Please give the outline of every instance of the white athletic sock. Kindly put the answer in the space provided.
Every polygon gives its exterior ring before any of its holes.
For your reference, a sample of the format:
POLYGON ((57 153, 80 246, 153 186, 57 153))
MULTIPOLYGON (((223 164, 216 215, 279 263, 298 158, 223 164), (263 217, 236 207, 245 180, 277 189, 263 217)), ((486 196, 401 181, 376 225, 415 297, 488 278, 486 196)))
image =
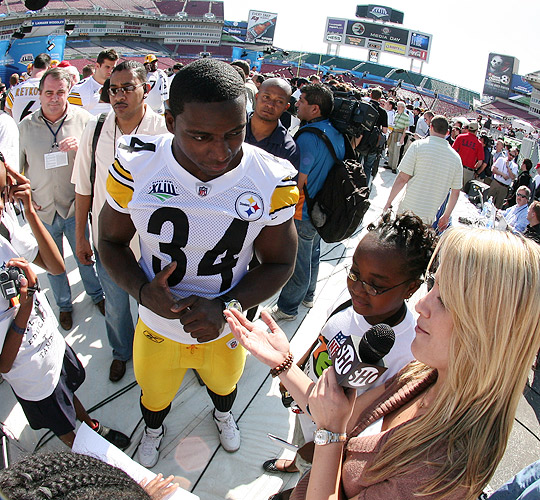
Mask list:
POLYGON ((146 433, 149 435, 158 436, 162 434, 163 430, 163 426, 160 426, 160 427, 156 429, 151 429, 153 428, 146 427, 146 433))
POLYGON ((219 420, 223 420, 230 414, 230 410, 229 412, 223 412, 219 411, 216 409, 214 409, 214 416, 219 420))

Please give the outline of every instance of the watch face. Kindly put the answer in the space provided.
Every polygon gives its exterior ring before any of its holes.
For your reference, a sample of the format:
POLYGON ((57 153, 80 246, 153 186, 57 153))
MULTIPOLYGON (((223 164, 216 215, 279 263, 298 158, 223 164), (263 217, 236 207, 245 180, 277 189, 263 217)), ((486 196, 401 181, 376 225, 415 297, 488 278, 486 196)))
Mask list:
POLYGON ((328 444, 330 441, 330 434, 332 434, 328 431, 323 429, 320 429, 315 432, 314 439, 315 444, 320 445, 328 444))
POLYGON ((235 299, 233 299, 226 304, 226 309, 235 309, 239 311, 239 312, 243 312, 242 306, 241 305, 239 301, 235 299))

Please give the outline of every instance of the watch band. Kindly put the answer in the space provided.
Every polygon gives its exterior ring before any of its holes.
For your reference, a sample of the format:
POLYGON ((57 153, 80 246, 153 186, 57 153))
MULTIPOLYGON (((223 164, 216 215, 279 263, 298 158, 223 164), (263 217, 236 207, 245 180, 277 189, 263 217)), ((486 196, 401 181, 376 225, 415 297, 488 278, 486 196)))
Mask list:
POLYGON ((345 442, 347 439, 347 433, 337 433, 329 431, 325 429, 317 429, 314 434, 314 443, 317 445, 324 445, 332 443, 345 442))

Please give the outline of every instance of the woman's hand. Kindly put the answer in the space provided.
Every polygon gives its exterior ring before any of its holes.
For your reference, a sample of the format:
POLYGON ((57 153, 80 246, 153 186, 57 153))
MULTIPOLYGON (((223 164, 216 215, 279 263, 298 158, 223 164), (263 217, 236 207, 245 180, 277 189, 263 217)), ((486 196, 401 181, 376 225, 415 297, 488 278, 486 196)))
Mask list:
POLYGON ((223 311, 233 334, 238 341, 261 362, 272 368, 279 366, 285 360, 290 349, 289 343, 284 333, 277 325, 270 315, 264 311, 261 314, 261 319, 268 325, 270 332, 257 327, 252 323, 246 319, 244 315, 236 310, 232 309, 223 311))
POLYGON ((338 385, 334 368, 330 367, 324 371, 311 392, 308 399, 309 411, 318 428, 323 428, 332 432, 343 433, 346 431, 346 427, 352 413, 356 396, 356 390, 352 389, 345 389, 338 385))
POLYGON ((155 478, 148 482, 147 483, 147 479, 144 479, 139 483, 152 499, 153 500, 159 500, 163 499, 178 489, 179 485, 178 483, 173 483, 174 476, 171 475, 165 479, 160 472, 155 478))

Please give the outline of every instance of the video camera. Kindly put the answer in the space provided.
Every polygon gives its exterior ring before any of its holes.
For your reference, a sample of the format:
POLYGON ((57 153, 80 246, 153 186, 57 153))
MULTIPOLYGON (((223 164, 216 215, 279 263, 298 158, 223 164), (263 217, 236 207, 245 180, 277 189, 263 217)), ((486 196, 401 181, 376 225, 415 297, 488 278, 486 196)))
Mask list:
POLYGON ((9 300, 19 295, 20 293, 20 282, 21 278, 25 278, 24 272, 19 268, 15 266, 7 267, 1 270, 0 271, 0 292, 5 299, 9 300))
POLYGON ((330 118, 332 125, 341 133, 348 136, 358 137, 364 133, 371 131, 376 124, 379 118, 379 112, 370 104, 356 99, 352 93, 344 92, 334 92, 334 106, 330 118))

